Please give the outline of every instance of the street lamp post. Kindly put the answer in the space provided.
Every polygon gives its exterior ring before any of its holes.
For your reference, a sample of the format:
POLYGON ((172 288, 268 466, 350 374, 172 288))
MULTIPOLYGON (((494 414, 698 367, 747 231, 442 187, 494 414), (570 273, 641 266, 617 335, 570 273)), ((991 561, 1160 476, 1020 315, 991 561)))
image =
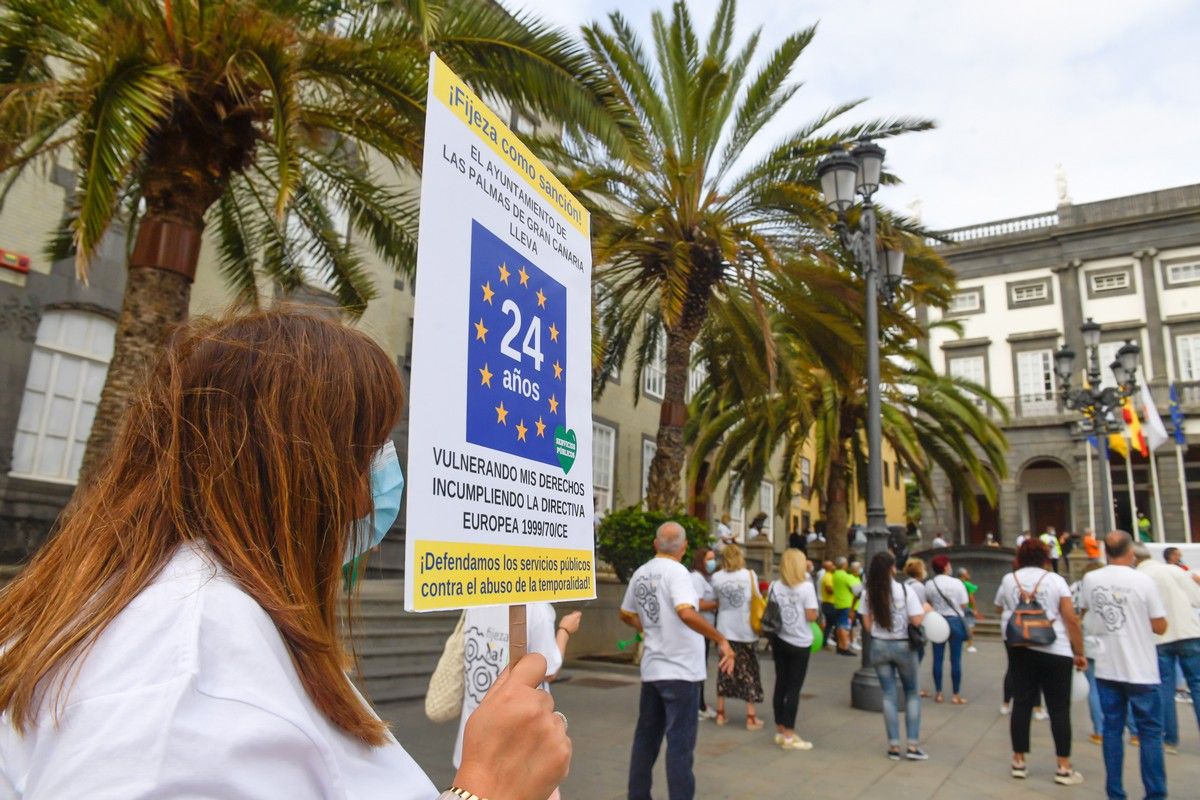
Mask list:
MULTIPOLYGON (((900 249, 881 251, 878 241, 876 215, 872 198, 880 183, 885 150, 874 143, 862 141, 848 154, 840 147, 821 161, 818 172, 827 206, 838 214, 837 229, 842 245, 853 257, 865 280, 865 337, 866 355, 868 470, 866 563, 868 567, 876 554, 887 548, 888 531, 883 496, 879 319, 879 302, 889 300, 902 281, 904 253, 900 249), (862 198, 857 230, 851 231, 846 214, 857 201, 857 195, 862 198)), ((878 711, 882 710, 882 693, 869 660, 870 642, 869 632, 864 630, 862 664, 852 680, 852 704, 855 708, 878 711)))
POLYGON ((1122 408, 1124 400, 1137 390, 1136 375, 1140 357, 1140 347, 1127 339, 1109 366, 1116 385, 1101 389, 1102 375, 1099 353, 1101 326, 1089 318, 1081 327, 1086 360, 1087 385, 1077 389, 1071 389, 1071 379, 1074 372, 1076 355, 1066 343, 1054 353, 1055 371, 1059 381, 1059 393, 1066 407, 1081 412, 1084 418, 1075 426, 1087 436, 1096 435, 1100 444, 1101 453, 1100 488, 1103 512, 1099 523, 1106 532, 1114 528, 1112 505, 1109 499, 1108 434, 1121 432, 1122 422, 1113 414, 1122 408))

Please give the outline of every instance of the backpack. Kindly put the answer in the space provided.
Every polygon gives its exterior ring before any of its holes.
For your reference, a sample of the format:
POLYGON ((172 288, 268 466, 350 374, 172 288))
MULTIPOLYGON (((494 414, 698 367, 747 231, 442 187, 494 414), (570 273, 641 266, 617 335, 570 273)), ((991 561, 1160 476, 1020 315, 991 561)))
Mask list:
POLYGON ((1014 570, 1013 577, 1019 592, 1017 605, 1007 623, 1005 634, 1007 644, 1011 647, 1030 647, 1051 645, 1056 639, 1056 634, 1051 621, 1037 598, 1037 591, 1041 583, 1049 573, 1045 572, 1028 593, 1022 587, 1014 570))

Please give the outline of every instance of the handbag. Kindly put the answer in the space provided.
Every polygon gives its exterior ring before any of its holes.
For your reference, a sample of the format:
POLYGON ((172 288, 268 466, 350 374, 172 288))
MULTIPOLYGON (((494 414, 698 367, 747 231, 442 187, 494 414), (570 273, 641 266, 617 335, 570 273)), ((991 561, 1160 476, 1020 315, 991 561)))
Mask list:
POLYGON ((1049 573, 1045 572, 1030 592, 1026 592, 1020 583, 1014 570, 1013 575, 1019 594, 1017 605, 1009 619, 1005 632, 1006 643, 1011 647, 1030 647, 1051 645, 1056 639, 1056 634, 1051 621, 1037 598, 1037 590, 1041 583, 1049 573))
POLYGON ((767 605, 767 601, 759 594, 756 586, 754 573, 750 572, 749 576, 751 588, 750 597, 750 622, 752 630, 757 634, 763 634, 762 623, 763 618, 767 605))
POLYGON ((782 610, 780 605, 773 597, 773 589, 769 589, 764 610, 760 622, 760 630, 763 635, 778 635, 782 630, 783 625, 782 610))
POLYGON ((907 615, 907 599, 908 587, 902 583, 901 585, 905 595, 905 616, 908 620, 907 625, 907 638, 910 649, 916 651, 924 651, 928 638, 924 628, 911 622, 907 615))
POLYGON ((465 685, 464 653, 465 641, 464 623, 465 612, 460 617, 454 630, 448 638, 435 670, 431 676, 425 699, 425 713, 428 719, 436 723, 448 722, 461 715, 465 685))

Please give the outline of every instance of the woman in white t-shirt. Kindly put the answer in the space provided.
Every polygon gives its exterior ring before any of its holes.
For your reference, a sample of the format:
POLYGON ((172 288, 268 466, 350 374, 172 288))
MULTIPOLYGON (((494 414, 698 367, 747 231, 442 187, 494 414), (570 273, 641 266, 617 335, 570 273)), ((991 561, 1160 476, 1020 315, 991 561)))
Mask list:
POLYGON ((742 549, 737 544, 728 544, 721 553, 722 569, 713 575, 712 584, 718 603, 717 628, 728 640, 735 654, 735 665, 731 674, 717 673, 717 725, 726 724, 725 699, 730 697, 745 700, 747 708, 746 725, 747 730, 760 730, 765 724, 757 718, 755 705, 763 700, 759 663, 755 647, 758 637, 751 626, 750 615, 751 597, 761 597, 756 574, 746 567, 742 549))
POLYGON ((1046 545, 1037 538, 1027 538, 1018 549, 1015 570, 1004 577, 997 591, 995 605, 1005 637, 1009 661, 1008 678, 1012 682, 1013 700, 1010 725, 1013 752, 1011 771, 1012 777, 1023 779, 1027 776, 1026 756, 1030 748, 1030 720, 1040 692, 1049 714, 1057 758, 1056 783, 1069 786, 1082 782, 1082 776, 1071 767, 1071 744, 1070 699, 1073 668, 1086 669, 1081 628, 1073 606, 1070 589, 1063 578, 1050 570, 1050 554, 1046 545), (1023 596, 1036 600, 1053 626, 1054 639, 1049 645, 1023 646, 1009 640, 1008 622, 1023 596))
POLYGON ((946 619, 950 629, 950 636, 947 642, 932 644, 932 668, 935 692, 934 701, 940 704, 945 699, 942 690, 943 680, 944 654, 948 648, 950 652, 952 692, 952 704, 965 705, 966 701, 961 695, 962 671, 962 650, 968 636, 965 620, 965 611, 970 599, 965 586, 961 580, 950 575, 951 563, 946 555, 938 555, 932 559, 931 564, 935 575, 926 584, 925 598, 933 610, 946 619))
MULTIPOLYGON (((717 557, 712 549, 696 551, 693 556, 693 563, 689 576, 699 599, 699 611, 702 618, 715 628, 717 603, 716 596, 711 583, 711 577, 717 569, 717 557)), ((705 697, 705 688, 706 680, 702 680, 698 682, 699 688, 699 715, 701 719, 715 719, 716 711, 708 707, 705 697)), ((705 638, 705 665, 706 665, 711 642, 705 638)))
MULTIPOLYGON (((196 321, 174 332, 159 363, 133 396, 108 455, 79 487, 55 534, 3 593, 0 620, 0 796, 34 798, 157 797, 434 800, 438 791, 346 676, 339 608, 342 566, 380 542, 398 515, 404 479, 389 436, 403 407, 404 391, 393 360, 370 338, 322 315, 278 309, 214 321, 196 321)), ((571 744, 547 694, 536 689, 547 671, 542 655, 523 658, 494 685, 467 727, 456 787, 482 797, 545 800, 566 776, 571 744)))
POLYGON ((789 548, 781 557, 780 578, 772 583, 768 590, 768 600, 778 604, 781 614, 781 630, 770 638, 776 675, 773 699, 773 708, 777 731, 775 742, 785 750, 811 750, 813 745, 796 734, 795 725, 801 691, 805 680, 813 641, 811 623, 817 619, 819 606, 814 585, 808 578, 806 557, 799 549, 789 548))

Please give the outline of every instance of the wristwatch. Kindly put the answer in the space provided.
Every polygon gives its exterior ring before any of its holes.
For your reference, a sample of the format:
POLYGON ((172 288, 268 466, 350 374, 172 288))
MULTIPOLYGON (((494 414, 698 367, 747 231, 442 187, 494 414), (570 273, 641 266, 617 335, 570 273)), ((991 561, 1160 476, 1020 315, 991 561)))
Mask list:
POLYGON ((441 795, 438 796, 437 800, 486 800, 476 795, 465 789, 452 786, 444 791, 441 795))

